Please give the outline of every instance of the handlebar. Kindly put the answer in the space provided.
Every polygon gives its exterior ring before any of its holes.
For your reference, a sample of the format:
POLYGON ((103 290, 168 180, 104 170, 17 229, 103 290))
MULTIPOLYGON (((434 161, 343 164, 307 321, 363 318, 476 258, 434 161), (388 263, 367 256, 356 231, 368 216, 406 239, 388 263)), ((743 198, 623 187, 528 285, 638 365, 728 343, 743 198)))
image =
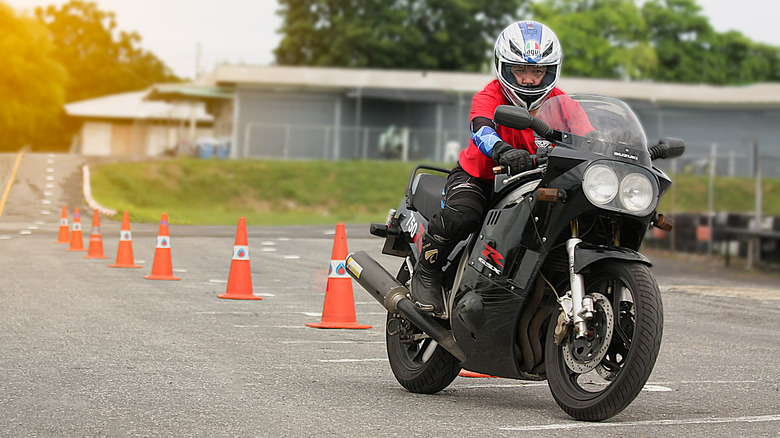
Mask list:
MULTIPOLYGON (((531 157, 534 163, 536 169, 530 169, 535 170, 541 167, 546 165, 548 158, 546 154, 532 154, 531 157)), ((495 166, 492 168, 494 175, 503 174, 508 174, 508 169, 503 166, 495 166)))

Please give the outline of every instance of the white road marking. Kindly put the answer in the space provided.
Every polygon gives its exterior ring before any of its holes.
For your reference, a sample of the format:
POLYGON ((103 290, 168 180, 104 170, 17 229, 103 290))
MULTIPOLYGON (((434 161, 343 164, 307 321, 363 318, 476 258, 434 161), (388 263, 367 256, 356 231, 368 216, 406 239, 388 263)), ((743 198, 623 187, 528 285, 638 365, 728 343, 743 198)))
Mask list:
POLYGON ((740 423, 769 422, 776 421, 780 421, 780 414, 774 415, 715 418, 690 419, 668 420, 651 420, 627 422, 601 423, 596 423, 590 422, 586 423, 580 422, 530 426, 506 427, 500 427, 499 430, 518 431, 564 430, 570 429, 617 427, 653 426, 670 425, 707 424, 740 423))
POLYGON ((300 258, 300 256, 296 255, 288 255, 284 256, 284 259, 293 260, 301 259, 300 258))
POLYGON ((293 340, 291 341, 282 341, 281 344, 385 344, 385 341, 328 341, 306 340, 293 340))
POLYGON ((19 234, 24 235, 30 235, 33 233, 29 230, 21 230, 19 234))
POLYGON ((42 209, 41 214, 46 215, 48 215, 52 213, 48 210, 43 210, 42 209))
POLYGON ((386 362, 389 360, 385 358, 368 358, 366 359, 340 359, 326 360, 320 359, 319 362, 324 363, 341 363, 364 362, 386 362))
POLYGON ((11 238, 11 236, 9 235, 0 235, 0 240, 10 240, 11 238))
POLYGON ((266 246, 274 246, 275 244, 274 242, 268 241, 264 241, 260 244, 266 246))
POLYGON ((262 249, 263 252, 275 252, 277 251, 276 248, 268 247, 262 249))
POLYGON ((44 178, 48 181, 54 181, 54 176, 50 175, 48 175, 44 178))
POLYGON ((642 387, 642 391, 653 392, 668 392, 673 390, 671 388, 659 385, 655 385, 645 384, 643 388, 642 387))

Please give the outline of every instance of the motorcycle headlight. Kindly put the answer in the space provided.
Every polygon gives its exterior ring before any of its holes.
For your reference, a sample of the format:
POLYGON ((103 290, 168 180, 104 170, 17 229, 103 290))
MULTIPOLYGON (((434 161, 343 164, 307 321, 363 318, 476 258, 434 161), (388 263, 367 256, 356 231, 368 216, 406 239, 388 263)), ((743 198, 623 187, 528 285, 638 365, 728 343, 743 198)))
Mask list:
POLYGON ((658 199, 658 188, 651 178, 649 172, 640 167, 612 161, 604 160, 592 164, 586 170, 583 176, 582 187, 584 194, 591 203, 601 208, 627 213, 638 216, 643 216, 648 214, 654 209, 658 199))
POLYGON ((653 188, 648 178, 638 173, 632 173, 624 178, 620 185, 620 202, 629 210, 635 212, 640 212, 646 210, 653 200, 653 188))
POLYGON ((597 205, 603 205, 612 201, 617 194, 619 186, 616 173, 609 167, 605 165, 595 165, 588 168, 584 174, 583 187, 586 197, 593 203, 597 205))

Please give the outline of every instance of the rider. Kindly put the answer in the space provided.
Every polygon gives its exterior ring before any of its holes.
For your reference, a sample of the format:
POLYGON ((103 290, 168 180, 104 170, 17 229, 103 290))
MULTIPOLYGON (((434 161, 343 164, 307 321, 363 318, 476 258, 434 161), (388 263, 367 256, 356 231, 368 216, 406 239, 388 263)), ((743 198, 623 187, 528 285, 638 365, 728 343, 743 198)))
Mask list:
POLYGON ((460 155, 457 166, 449 173, 444 191, 442 209, 433 216, 422 238, 421 254, 415 267, 411 285, 411 292, 418 309, 440 314, 444 306, 440 290, 444 267, 448 256, 456 244, 478 229, 486 213, 487 205, 493 190, 493 167, 499 164, 507 168, 510 174, 516 174, 536 167, 535 159, 530 155, 536 151, 533 132, 530 128, 520 131, 497 125, 492 120, 496 106, 509 104, 527 109, 534 116, 542 103, 550 97, 565 94, 555 86, 560 76, 562 53, 558 38, 547 26, 535 21, 519 21, 505 28, 498 37, 494 49, 494 71, 497 77, 473 97, 471 113, 471 144, 460 155))

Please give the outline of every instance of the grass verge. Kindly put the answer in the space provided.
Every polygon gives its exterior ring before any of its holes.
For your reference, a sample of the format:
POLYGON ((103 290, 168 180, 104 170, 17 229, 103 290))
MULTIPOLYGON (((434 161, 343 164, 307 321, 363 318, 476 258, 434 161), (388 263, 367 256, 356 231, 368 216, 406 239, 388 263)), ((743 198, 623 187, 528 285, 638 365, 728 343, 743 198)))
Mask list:
MULTIPOLYGON (((242 215, 251 225, 321 225, 337 223, 367 223, 384 221, 388 209, 397 207, 405 189, 410 171, 419 163, 379 161, 319 161, 207 160, 184 158, 102 164, 91 169, 93 197, 102 205, 120 211, 128 211, 132 221, 153 223, 159 220, 161 213, 166 212, 172 224, 234 225, 242 215)), ((708 210, 708 180, 706 176, 679 174, 673 176, 674 185, 662 200, 658 211, 670 214, 685 212, 703 212, 708 210)), ((714 211, 752 212, 755 204, 755 183, 753 179, 720 177, 715 180, 714 211)), ((763 214, 780 216, 780 179, 764 179, 763 214)))

